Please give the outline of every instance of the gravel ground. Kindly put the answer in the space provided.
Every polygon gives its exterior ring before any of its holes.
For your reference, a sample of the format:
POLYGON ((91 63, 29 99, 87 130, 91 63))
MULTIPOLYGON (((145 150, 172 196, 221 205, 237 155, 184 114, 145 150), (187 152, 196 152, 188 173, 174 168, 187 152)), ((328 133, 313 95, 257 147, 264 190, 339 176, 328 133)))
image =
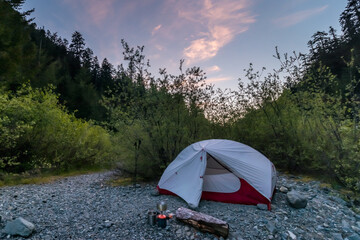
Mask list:
MULTIPOLYGON (((35 224, 36 230, 28 239, 81 239, 87 240, 102 239, 202 239, 209 240, 217 239, 214 235, 200 232, 191 227, 179 222, 174 219, 169 220, 167 228, 163 229, 147 224, 147 212, 151 209, 156 209, 156 203, 163 200, 168 204, 168 213, 174 213, 178 207, 187 207, 186 203, 178 197, 164 195, 152 196, 157 183, 149 184, 141 184, 136 188, 129 186, 111 187, 105 183, 112 176, 112 172, 107 172, 66 178, 49 184, 33 185, 26 185, 0 188, 0 214, 2 218, 0 229, 4 227, 5 223, 18 217, 22 217, 35 224)), ((286 200, 286 194, 278 191, 274 197, 271 211, 262 210, 254 206, 221 203, 208 201, 202 201, 196 210, 213 216, 228 222, 230 227, 229 239, 337 239, 360 240, 360 215, 356 214, 348 207, 348 203, 338 197, 337 193, 327 188, 321 188, 318 182, 302 182, 297 178, 280 175, 277 184, 277 188, 284 187, 296 190, 307 197, 308 203, 305 209, 295 209, 289 206, 286 200)), ((2 233, 0 239, 24 239, 21 237, 15 237, 2 233)))

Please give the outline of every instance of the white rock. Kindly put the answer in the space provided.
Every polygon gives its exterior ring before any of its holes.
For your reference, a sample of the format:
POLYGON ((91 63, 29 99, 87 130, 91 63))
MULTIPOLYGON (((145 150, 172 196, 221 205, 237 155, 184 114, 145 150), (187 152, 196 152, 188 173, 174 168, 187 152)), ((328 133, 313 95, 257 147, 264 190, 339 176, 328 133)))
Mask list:
POLYGON ((288 230, 289 237, 293 240, 296 240, 297 238, 295 234, 288 230))
POLYGON ((283 193, 287 193, 288 192, 288 188, 287 188, 283 186, 281 186, 279 190, 279 191, 283 193))

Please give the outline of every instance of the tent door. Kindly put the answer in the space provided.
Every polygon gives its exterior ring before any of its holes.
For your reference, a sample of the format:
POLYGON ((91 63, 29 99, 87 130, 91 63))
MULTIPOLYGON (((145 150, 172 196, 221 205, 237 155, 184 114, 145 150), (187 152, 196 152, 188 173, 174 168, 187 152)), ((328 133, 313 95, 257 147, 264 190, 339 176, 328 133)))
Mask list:
POLYGON ((232 173, 229 169, 214 158, 209 154, 207 154, 207 163, 204 177, 203 178, 203 191, 209 192, 226 193, 230 193, 238 191, 240 188, 240 179, 232 173))

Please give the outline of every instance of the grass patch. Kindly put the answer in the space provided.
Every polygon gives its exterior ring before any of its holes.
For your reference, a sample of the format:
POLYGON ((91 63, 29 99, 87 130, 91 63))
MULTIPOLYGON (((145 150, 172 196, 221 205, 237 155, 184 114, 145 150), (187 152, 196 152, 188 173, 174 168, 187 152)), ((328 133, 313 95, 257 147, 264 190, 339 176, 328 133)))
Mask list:
MULTIPOLYGON (((134 178, 128 177, 119 177, 112 179, 107 182, 109 185, 114 187, 119 186, 127 186, 132 185, 134 184, 133 179, 134 178)), ((137 179, 137 183, 145 182, 144 181, 144 179, 138 177, 137 179)))
POLYGON ((28 184, 43 184, 50 183, 63 178, 68 177, 94 173, 110 170, 105 168, 96 166, 97 167, 86 168, 82 169, 70 170, 65 172, 61 172, 54 170, 48 170, 38 171, 26 172, 21 174, 17 174, 7 173, 1 175, 0 183, 0 187, 8 186, 12 186, 28 184))
POLYGON ((323 182, 318 185, 322 188, 332 188, 332 184, 328 183, 325 183, 323 182))
MULTIPOLYGON (((346 189, 346 187, 342 185, 335 179, 325 175, 318 172, 317 173, 315 172, 316 173, 300 174, 296 174, 292 173, 291 175, 293 175, 299 177, 294 179, 295 181, 299 181, 308 183, 314 181, 316 181, 320 183, 319 187, 320 186, 322 188, 331 188, 335 190, 339 190, 346 189)), ((285 173, 285 175, 290 175, 287 173, 285 173)))
POLYGON ((309 182, 316 181, 320 181, 312 176, 306 175, 302 175, 300 177, 302 178, 298 179, 295 179, 295 181, 300 181, 308 183, 309 182))

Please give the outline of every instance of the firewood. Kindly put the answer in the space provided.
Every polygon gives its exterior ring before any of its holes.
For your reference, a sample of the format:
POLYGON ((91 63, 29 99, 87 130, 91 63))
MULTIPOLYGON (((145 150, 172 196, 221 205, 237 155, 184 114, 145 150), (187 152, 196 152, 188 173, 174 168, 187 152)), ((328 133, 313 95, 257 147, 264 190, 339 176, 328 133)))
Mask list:
POLYGON ((186 208, 181 207, 177 209, 176 214, 176 219, 191 225, 196 228, 200 230, 200 231, 207 232, 226 238, 228 236, 229 232, 229 227, 228 223, 224 221, 209 215, 191 210, 186 208))

